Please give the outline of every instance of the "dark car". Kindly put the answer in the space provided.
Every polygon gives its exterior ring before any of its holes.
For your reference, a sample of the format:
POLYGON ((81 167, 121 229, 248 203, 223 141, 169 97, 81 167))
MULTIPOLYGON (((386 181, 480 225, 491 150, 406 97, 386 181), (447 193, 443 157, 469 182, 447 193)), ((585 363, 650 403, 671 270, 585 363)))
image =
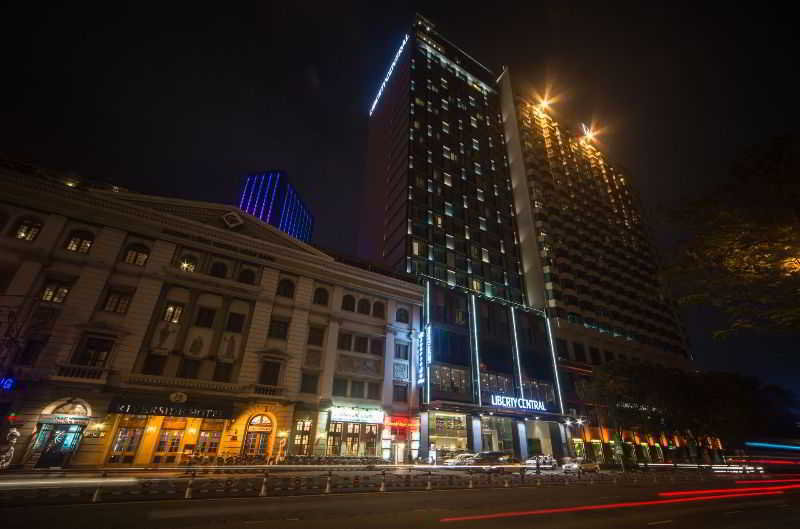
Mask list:
POLYGON ((508 452, 496 451, 486 451, 484 452, 479 452, 469 459, 468 465, 486 466, 495 467, 509 465, 517 465, 521 462, 508 452))

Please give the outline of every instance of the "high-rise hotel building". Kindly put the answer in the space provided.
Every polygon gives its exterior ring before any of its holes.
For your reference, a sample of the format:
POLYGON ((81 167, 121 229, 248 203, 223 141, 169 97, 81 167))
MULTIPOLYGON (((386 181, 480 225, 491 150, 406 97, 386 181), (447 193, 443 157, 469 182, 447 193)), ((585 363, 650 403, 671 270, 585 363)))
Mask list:
POLYGON ((581 396, 581 382, 594 366, 617 359, 680 367, 688 364, 689 354, 681 325, 657 275, 657 259, 649 240, 634 193, 630 173, 609 161, 597 147, 591 129, 573 130, 553 119, 547 102, 535 101, 514 94, 509 73, 505 71, 499 80, 505 129, 528 302, 548 312, 561 371, 561 385, 568 413, 592 416, 581 396))
POLYGON ((359 244, 360 254, 399 271, 415 274, 425 286, 424 351, 415 367, 420 409, 420 455, 441 457, 456 451, 509 450, 520 456, 538 453, 563 455, 565 442, 557 375, 543 312, 529 307, 517 230, 513 188, 509 170, 496 75, 441 35, 428 20, 418 16, 401 42, 369 111, 369 138, 365 218, 359 244))
POLYGON ((314 219, 310 211, 288 179, 285 172, 272 170, 248 175, 245 179, 240 197, 240 209, 249 214, 306 243, 310 242, 313 233, 314 219))

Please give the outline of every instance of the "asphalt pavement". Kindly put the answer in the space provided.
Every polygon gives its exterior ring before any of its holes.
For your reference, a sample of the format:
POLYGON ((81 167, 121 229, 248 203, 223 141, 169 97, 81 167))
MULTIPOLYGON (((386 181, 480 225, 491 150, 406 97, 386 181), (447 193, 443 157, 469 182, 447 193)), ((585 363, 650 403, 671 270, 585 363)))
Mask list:
MULTIPOLYGON (((443 529, 535 527, 539 529, 556 528, 613 527, 617 529, 658 527, 755 529, 800 528, 800 489, 775 491, 765 496, 747 496, 698 501, 691 496, 663 498, 658 493, 683 489, 707 489, 721 486, 717 484, 690 485, 632 486, 627 485, 562 489, 529 487, 426 491, 386 493, 373 492, 306 496, 227 499, 147 501, 30 507, 8 507, 0 510, 4 528, 79 528, 125 529, 129 528, 168 529, 234 528, 263 529, 393 528, 420 529, 439 527, 443 529)), ((745 487, 728 483, 725 488, 745 487)))

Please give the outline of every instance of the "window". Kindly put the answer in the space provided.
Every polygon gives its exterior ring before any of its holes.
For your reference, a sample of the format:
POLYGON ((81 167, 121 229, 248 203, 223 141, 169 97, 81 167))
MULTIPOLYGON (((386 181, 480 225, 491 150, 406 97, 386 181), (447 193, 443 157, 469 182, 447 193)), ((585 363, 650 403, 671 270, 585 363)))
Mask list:
POLYGON ((195 326, 200 327, 209 328, 213 326, 216 310, 214 309, 204 307, 200 307, 198 310, 195 323, 195 326))
POLYGON ((340 332, 338 338, 337 347, 341 350, 345 350, 349 351, 351 349, 353 336, 352 334, 340 332))
POLYGON ((396 321, 402 323, 409 323, 409 312, 408 310, 403 308, 399 308, 396 312, 396 321))
POLYGON ((481 175, 482 173, 482 171, 480 163, 476 162, 473 162, 473 169, 475 174, 477 175, 481 175))
POLYGON ((448 216, 452 217, 454 214, 454 209, 453 204, 449 202, 445 202, 445 215, 448 216))
POLYGON ((241 333, 243 329, 245 320, 245 314, 235 313, 231 312, 228 316, 228 319, 226 327, 226 331, 236 333, 241 333))
POLYGON ((344 378, 334 377, 333 382, 332 394, 334 396, 347 397, 348 380, 344 378))
POLYGON ((480 201, 484 201, 485 199, 484 190, 480 188, 477 188, 476 191, 477 199, 480 201))
POLYGON ((180 319, 183 311, 183 306, 179 304, 173 303, 168 302, 165 308, 164 314, 162 319, 167 322, 176 324, 180 323, 180 319))
POLYGON ((102 367, 104 366, 114 344, 114 340, 103 337, 88 336, 84 340, 80 347, 76 351, 72 360, 73 364, 85 366, 102 367))
POLYGON ((222 432, 220 431, 200 431, 199 434, 195 451, 197 453, 214 454, 217 452, 221 438, 222 432))
POLYGON ((141 244, 133 244, 128 247, 125 254, 124 261, 125 263, 144 267, 149 257, 149 249, 145 246, 141 244))
POLYGON ((257 383, 264 385, 277 386, 279 382, 281 363, 274 361, 263 361, 259 375, 259 382, 257 383))
POLYGON ((479 217, 479 227, 481 231, 486 231, 487 229, 487 223, 486 218, 482 217, 479 217))
POLYGON ((70 290, 70 286, 66 283, 54 281, 50 281, 44 287, 41 298, 43 301, 55 303, 63 303, 70 290))
POLYGON ((110 291, 107 296, 103 310, 107 312, 126 313, 130 304, 132 296, 129 293, 116 291, 110 291))
POLYGON ((254 270, 247 268, 243 268, 245 269, 240 270, 238 277, 238 281, 242 283, 250 284, 254 284, 256 279, 254 270))
POLYGON ((399 402, 403 403, 407 402, 408 398, 408 387, 405 385, 393 385, 393 402, 399 402))
POLYGON ((443 181, 446 186, 452 186, 452 176, 448 173, 445 172, 443 175, 443 181))
POLYGON ((325 329, 321 327, 310 327, 309 330, 307 343, 310 345, 319 346, 323 346, 324 335, 325 333, 325 329))
POLYGON ((226 264, 218 261, 213 263, 210 269, 210 275, 220 278, 226 278, 228 274, 228 268, 226 264))
POLYGON ((584 345, 579 343, 573 342, 573 351, 576 362, 577 361, 586 363, 587 359, 584 345))
POLYGON ((431 376, 431 385, 434 390, 439 391, 453 393, 467 393, 467 381, 468 377, 466 369, 454 368, 436 365, 432 367, 431 376))
POLYGON ((319 376, 317 374, 303 373, 301 380, 300 392, 313 394, 317 393, 318 383, 319 376))
POLYGON ((446 134, 448 134, 450 131, 450 127, 448 122, 444 121, 442 123, 442 132, 446 134))
POLYGON ((384 339, 380 338, 373 338, 370 342, 370 353, 374 355, 383 356, 385 347, 384 343, 384 339))
POLYGON ((385 305, 381 302, 374 302, 372 309, 372 314, 373 316, 381 319, 385 318, 385 305))
POLYGON ((345 295, 342 299, 342 310, 353 312, 355 311, 355 298, 351 295, 345 295))
POLYGON ((364 395, 365 383, 362 381, 350 381, 350 398, 363 398, 366 396, 364 395))
POLYGON ((472 141, 472 146, 473 150, 478 151, 479 151, 480 147, 480 144, 478 139, 473 138, 472 141))
POLYGON ((194 379, 198 377, 199 370, 201 362, 200 360, 183 357, 181 360, 178 371, 177 375, 179 378, 194 379))
POLYGON ((69 237, 65 249, 68 251, 86 254, 89 252, 94 240, 94 235, 90 232, 81 230, 72 232, 69 237))
POLYGON ((371 382, 367 384, 367 398, 373 400, 381 400, 381 383, 376 383, 371 382))
POLYGON ((197 268, 198 264, 197 258, 192 255, 184 255, 181 260, 179 266, 180 270, 187 272, 195 272, 197 268))
POLYGON ((289 322, 285 320, 275 319, 271 319, 268 333, 268 337, 277 339, 286 340, 288 335, 289 322))
POLYGON ((358 313, 363 314, 369 315, 370 313, 370 304, 369 300, 363 298, 359 300, 358 305, 358 313))
POLYGON ((310 450, 311 446, 310 442, 311 434, 312 420, 309 418, 296 420, 295 425, 294 448, 293 453, 297 455, 310 455, 310 450))
POLYGON ((327 306, 329 298, 328 290, 324 288, 318 288, 314 290, 313 300, 313 304, 327 306))
POLYGON ((401 360, 409 360, 409 344, 401 343, 395 343, 395 349, 394 358, 401 360))
POLYGON ((294 282, 289 279, 284 278, 279 281, 276 294, 283 297, 292 298, 294 297, 295 286, 294 282))
POLYGON ((167 356, 163 355, 149 353, 146 357, 142 369, 143 374, 160 376, 163 372, 167 360, 167 356))
POLYGON ((368 343, 369 341, 367 337, 363 336, 356 336, 354 342, 354 346, 353 350, 357 352, 364 353, 366 354, 368 351, 368 343))
POLYGON ((484 248, 481 249, 482 255, 482 261, 486 263, 489 263, 490 261, 489 257, 489 253, 488 249, 484 248))
POLYGON ((224 362, 218 362, 215 364, 215 368, 213 376, 213 380, 219 382, 230 382, 231 380, 233 364, 224 362))
POLYGON ((17 225, 14 235, 16 239, 30 242, 35 240, 41 230, 42 226, 41 222, 31 219, 22 219, 17 225))

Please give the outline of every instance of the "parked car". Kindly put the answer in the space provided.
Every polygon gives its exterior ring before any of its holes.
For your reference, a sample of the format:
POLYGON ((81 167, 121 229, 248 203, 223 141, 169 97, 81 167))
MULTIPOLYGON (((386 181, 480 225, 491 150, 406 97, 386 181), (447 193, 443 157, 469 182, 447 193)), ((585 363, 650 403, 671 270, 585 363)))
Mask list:
POLYGON ((566 460, 562 467, 564 473, 579 473, 588 472, 599 473, 600 468, 598 463, 585 461, 581 458, 571 459, 566 460))
POLYGON ((542 470, 555 470, 559 467, 556 461, 552 456, 546 455, 539 455, 528 458, 525 462, 525 465, 530 467, 537 468, 537 460, 538 462, 538 468, 542 470))
POLYGON ((460 465, 467 465, 472 463, 468 462, 477 455, 473 453, 462 453, 446 459, 445 459, 443 463, 445 465, 451 466, 460 465))
POLYGON ((503 467, 507 465, 518 465, 521 463, 519 459, 514 458, 513 455, 507 452, 495 451, 485 451, 476 454, 465 464, 489 467, 488 471, 492 472, 497 471, 504 471, 503 467))

